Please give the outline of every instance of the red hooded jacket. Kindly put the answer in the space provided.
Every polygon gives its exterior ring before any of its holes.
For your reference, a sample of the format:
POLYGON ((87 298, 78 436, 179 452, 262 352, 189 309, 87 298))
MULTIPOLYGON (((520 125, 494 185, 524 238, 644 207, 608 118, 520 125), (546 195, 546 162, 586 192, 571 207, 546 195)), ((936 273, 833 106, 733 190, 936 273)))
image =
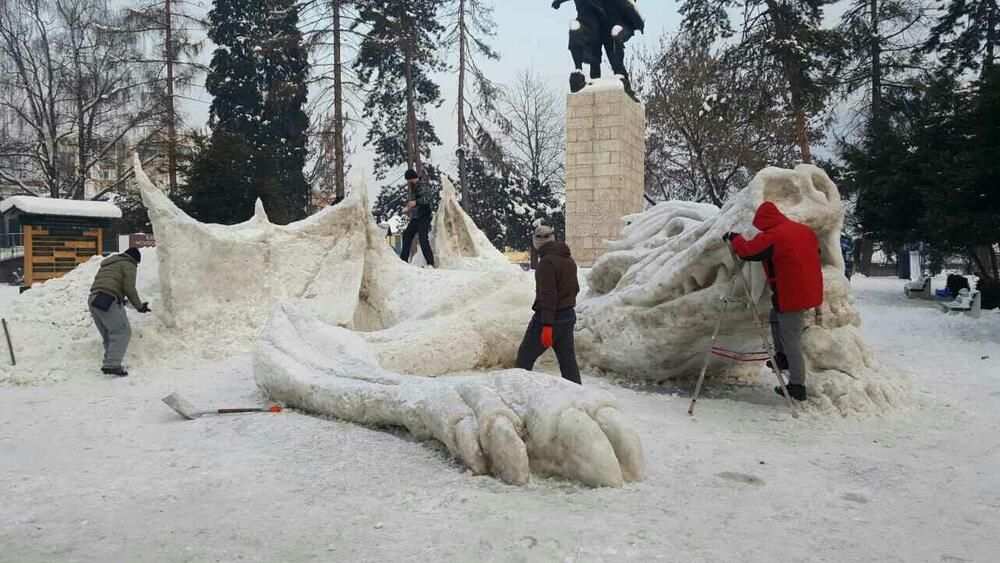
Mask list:
POLYGON ((817 237, 808 226, 791 220, 781 213, 772 202, 764 202, 756 212, 752 225, 762 231, 750 241, 737 234, 732 241, 733 249, 739 256, 747 260, 762 261, 773 295, 775 306, 781 313, 817 307, 823 303, 823 278, 817 237))

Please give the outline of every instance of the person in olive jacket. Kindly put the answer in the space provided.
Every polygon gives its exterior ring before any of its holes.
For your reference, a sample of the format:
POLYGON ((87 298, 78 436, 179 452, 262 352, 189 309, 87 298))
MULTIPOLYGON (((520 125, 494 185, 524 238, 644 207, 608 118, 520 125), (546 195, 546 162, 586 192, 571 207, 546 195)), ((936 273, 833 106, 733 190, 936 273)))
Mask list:
POLYGON ((128 375, 122 364, 131 336, 131 330, 124 306, 125 299, 142 314, 150 311, 147 302, 142 301, 136 289, 137 266, 141 261, 141 254, 137 248, 130 248, 123 253, 104 259, 91 287, 88 303, 91 314, 102 338, 104 353, 102 368, 102 373, 120 376, 128 375))
POLYGON ((533 306, 535 313, 526 331, 518 352, 516 367, 520 369, 532 370, 535 362, 548 348, 554 348, 562 377, 577 384, 582 384, 575 354, 574 331, 576 320, 575 307, 579 286, 577 275, 577 266, 571 255, 570 249, 565 243, 556 241, 552 227, 542 225, 537 228, 533 236, 533 244, 540 257, 535 273, 536 283, 536 299, 533 306))

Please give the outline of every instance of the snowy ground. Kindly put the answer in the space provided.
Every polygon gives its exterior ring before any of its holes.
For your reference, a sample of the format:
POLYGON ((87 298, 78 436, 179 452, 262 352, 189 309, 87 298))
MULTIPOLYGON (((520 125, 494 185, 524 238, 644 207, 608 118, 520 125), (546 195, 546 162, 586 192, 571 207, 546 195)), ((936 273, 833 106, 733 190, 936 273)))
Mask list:
MULTIPOLYGON (((136 366, 130 379, 114 380, 96 375, 50 386, 0 389, 0 545, 0 559, 16 561, 399 561, 403 560, 502 561, 998 561, 1000 552, 1000 314, 985 311, 982 320, 943 316, 932 303, 904 299, 897 279, 856 279, 854 284, 867 338, 881 360, 913 374, 913 404, 888 417, 848 418, 808 411, 794 422, 767 387, 713 389, 694 419, 686 415, 687 396, 625 389, 590 377, 584 383, 609 387, 642 437, 647 457, 647 481, 621 489, 589 489, 565 481, 536 479, 526 488, 505 486, 494 478, 468 475, 447 453, 398 435, 290 412, 182 421, 158 399, 176 389, 198 403, 236 405, 260 402, 246 359, 153 373, 136 366)), ((15 294, 0 289, 0 312, 15 294)))

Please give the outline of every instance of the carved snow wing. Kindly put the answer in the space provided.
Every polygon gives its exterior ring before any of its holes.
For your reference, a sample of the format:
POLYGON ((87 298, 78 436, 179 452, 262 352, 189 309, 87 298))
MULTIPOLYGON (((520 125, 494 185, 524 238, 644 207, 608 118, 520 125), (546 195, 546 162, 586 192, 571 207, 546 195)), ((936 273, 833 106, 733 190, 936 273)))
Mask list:
POLYGON ((300 409, 368 425, 406 427, 417 439, 436 439, 475 473, 488 473, 514 484, 526 484, 532 471, 567 476, 592 486, 616 486, 643 477, 643 454, 638 435, 625 423, 609 393, 572 384, 552 376, 518 370, 488 371, 513 365, 520 336, 531 315, 533 290, 530 276, 505 260, 460 208, 449 181, 435 223, 434 243, 444 266, 467 269, 425 269, 405 264, 392 253, 370 216, 362 185, 343 203, 285 227, 272 225, 259 205, 254 219, 231 227, 201 224, 180 211, 150 182, 137 164, 137 177, 158 238, 161 282, 168 315, 176 326, 201 323, 213 317, 229 315, 235 303, 242 303, 243 321, 263 325, 253 357, 254 380, 271 397, 300 409))

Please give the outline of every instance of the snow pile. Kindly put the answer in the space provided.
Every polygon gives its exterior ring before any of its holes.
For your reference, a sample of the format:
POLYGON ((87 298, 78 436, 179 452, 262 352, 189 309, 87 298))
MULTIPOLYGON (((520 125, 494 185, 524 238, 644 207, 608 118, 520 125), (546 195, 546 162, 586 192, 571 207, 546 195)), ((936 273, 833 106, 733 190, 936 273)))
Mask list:
MULTIPOLYGON (((588 278, 591 293, 580 303, 579 353, 594 367, 656 381, 696 378, 708 349, 712 331, 723 310, 722 298, 729 292, 736 267, 722 234, 735 230, 751 237, 756 231, 751 224, 755 209, 764 201, 773 201, 789 218, 809 225, 818 235, 824 272, 825 290, 823 307, 807 314, 803 344, 810 376, 807 385, 817 407, 847 413, 862 410, 887 408, 903 400, 906 386, 876 363, 858 328, 860 321, 844 271, 839 242, 844 210, 837 188, 820 168, 804 165, 792 170, 769 168, 759 173, 747 188, 732 198, 721 210, 711 205, 686 202, 666 202, 630 219, 621 241, 608 243, 611 250, 597 261, 588 278)), ((732 306, 720 333, 720 346, 735 351, 757 352, 761 347, 760 333, 748 309, 732 306)), ((764 320, 771 304, 760 265, 743 263, 743 271, 764 320)), ((760 378, 759 365, 728 364, 714 358, 709 373, 735 379, 760 378)))
MULTIPOLYGON (((18 362, 17 368, 0 361, 0 384, 26 384, 59 381, 75 376, 99 374, 101 344, 87 306, 90 287, 102 259, 96 256, 61 278, 47 281, 12 299, 8 310, 2 312, 8 323, 18 362)), ((162 364, 189 350, 201 333, 196 331, 187 334, 166 330, 161 310, 156 249, 142 249, 143 260, 138 270, 137 288, 141 296, 150 302, 153 314, 139 315, 132 309, 129 314, 134 330, 128 358, 133 365, 162 364)), ((208 340, 207 335, 202 335, 200 340, 208 340)))

